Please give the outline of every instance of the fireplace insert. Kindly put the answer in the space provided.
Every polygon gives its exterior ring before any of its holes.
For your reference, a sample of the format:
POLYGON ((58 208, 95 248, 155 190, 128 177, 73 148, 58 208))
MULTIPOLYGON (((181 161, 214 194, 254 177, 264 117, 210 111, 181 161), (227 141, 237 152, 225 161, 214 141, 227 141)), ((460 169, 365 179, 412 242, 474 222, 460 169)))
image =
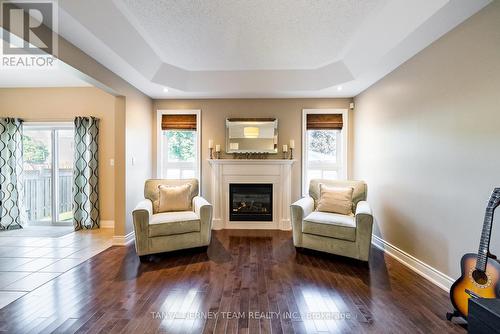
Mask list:
POLYGON ((229 212, 230 221, 273 221, 273 201, 272 196, 273 188, 273 184, 229 184, 230 195, 229 212))

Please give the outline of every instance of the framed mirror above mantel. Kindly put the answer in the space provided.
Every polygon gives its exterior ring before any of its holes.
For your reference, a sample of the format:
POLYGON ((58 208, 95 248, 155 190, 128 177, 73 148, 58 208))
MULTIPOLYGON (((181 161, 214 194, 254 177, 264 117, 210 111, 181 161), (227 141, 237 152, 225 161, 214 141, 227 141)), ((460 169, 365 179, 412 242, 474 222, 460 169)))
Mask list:
POLYGON ((231 154, 253 153, 262 154, 278 154, 278 120, 275 118, 228 118, 226 121, 226 153, 231 154))

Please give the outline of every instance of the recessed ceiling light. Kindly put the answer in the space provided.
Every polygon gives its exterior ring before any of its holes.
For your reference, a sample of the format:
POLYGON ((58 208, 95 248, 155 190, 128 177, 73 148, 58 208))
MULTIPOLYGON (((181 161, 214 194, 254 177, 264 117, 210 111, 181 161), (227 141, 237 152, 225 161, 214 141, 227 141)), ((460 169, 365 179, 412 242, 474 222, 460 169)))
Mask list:
POLYGON ((169 90, 167 87, 164 87, 163 90, 163 92, 167 93, 169 90))
POLYGON ((338 86, 337 89, 339 91, 340 91, 344 88, 342 86, 338 86))

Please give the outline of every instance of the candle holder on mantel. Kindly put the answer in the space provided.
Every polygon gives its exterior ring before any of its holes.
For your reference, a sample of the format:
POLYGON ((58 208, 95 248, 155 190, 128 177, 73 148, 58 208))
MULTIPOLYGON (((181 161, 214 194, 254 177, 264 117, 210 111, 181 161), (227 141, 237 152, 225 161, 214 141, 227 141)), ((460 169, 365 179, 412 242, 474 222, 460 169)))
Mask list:
POLYGON ((295 149, 291 148, 290 147, 290 151, 289 158, 291 160, 293 160, 293 150, 295 149))
POLYGON ((213 141, 214 140, 210 139, 208 141, 209 155, 210 159, 213 159, 214 158, 213 153, 214 150, 213 141))
POLYGON ((215 146, 215 159, 220 159, 221 155, 221 148, 219 144, 218 144, 216 145, 215 146))
POLYGON ((286 144, 282 146, 282 152, 284 157, 283 159, 287 160, 288 158, 288 144, 287 146, 286 144))

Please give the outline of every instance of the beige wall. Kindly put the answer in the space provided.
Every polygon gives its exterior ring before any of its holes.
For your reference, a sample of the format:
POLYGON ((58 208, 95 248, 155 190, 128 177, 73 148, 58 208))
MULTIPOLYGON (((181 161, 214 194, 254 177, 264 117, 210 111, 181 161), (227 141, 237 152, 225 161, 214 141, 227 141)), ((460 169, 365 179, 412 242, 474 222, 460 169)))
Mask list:
MULTIPOLYGON (((369 200, 373 206, 376 219, 375 233, 387 241, 446 274, 457 278, 461 254, 477 250, 486 203, 494 186, 500 185, 500 3, 497 1, 487 7, 414 57, 383 79, 355 98, 354 123, 354 177, 368 181, 369 200)), ((492 250, 500 248, 498 235, 492 239, 492 250)))
MULTIPOLYGON (((278 119, 279 140, 278 147, 282 147, 283 144, 288 144, 290 139, 294 139, 297 147, 294 153, 297 161, 292 168, 292 200, 299 199, 301 188, 301 143, 302 109, 315 108, 337 108, 348 109, 351 99, 208 99, 206 100, 155 100, 154 105, 154 110, 169 109, 200 109, 202 121, 202 194, 208 198, 210 194, 210 166, 207 161, 208 157, 208 140, 213 139, 215 144, 220 144, 223 149, 225 145, 225 119, 229 117, 274 117, 278 119)), ((155 142, 154 153, 156 167, 156 139, 155 142)), ((276 156, 281 158, 281 153, 276 156)))
POLYGON ((126 179, 126 211, 127 233, 133 230, 132 223, 132 212, 138 203, 144 199, 144 181, 152 177, 153 166, 152 143, 153 139, 152 134, 153 115, 152 108, 152 100, 144 96, 129 96, 126 100, 126 179))
POLYGON ((115 177, 114 168, 109 164, 110 159, 114 159, 115 149, 114 145, 115 127, 114 113, 115 105, 115 97, 96 88, 23 88, 7 89, 0 89, 0 117, 19 117, 26 121, 71 121, 77 116, 94 116, 100 118, 99 157, 99 169, 100 181, 99 185, 101 220, 114 220, 114 195, 115 177))
POLYGON ((152 140, 153 136, 152 129, 152 100, 147 96, 64 39, 59 37, 58 58, 75 69, 91 83, 115 95, 115 227, 114 235, 120 237, 119 242, 123 241, 122 237, 133 232, 132 216, 131 211, 143 197, 144 181, 152 176, 153 167, 152 160, 152 140), (136 164, 132 164, 132 157, 135 157, 136 164))

